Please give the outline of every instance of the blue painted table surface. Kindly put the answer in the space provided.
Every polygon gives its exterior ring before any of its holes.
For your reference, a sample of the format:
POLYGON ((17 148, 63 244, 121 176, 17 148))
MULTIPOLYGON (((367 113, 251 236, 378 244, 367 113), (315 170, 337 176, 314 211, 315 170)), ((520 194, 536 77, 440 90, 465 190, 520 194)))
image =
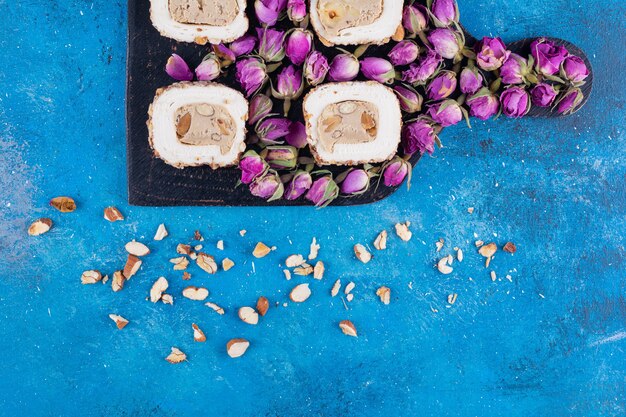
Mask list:
POLYGON ((541 34, 568 39, 587 52, 595 68, 595 90, 587 106, 572 117, 555 120, 498 120, 446 129, 442 137, 445 147, 414 167, 412 186, 375 205, 349 208, 142 208, 127 206, 124 109, 126 6, 122 0, 0 0, 0 326, 0 416, 420 416, 618 416, 626 413, 625 149, 624 87, 626 10, 623 0, 459 0, 463 24, 475 35, 501 35, 506 42, 541 34), (179 242, 187 241, 196 228, 204 234, 209 252, 231 258, 238 264, 231 271, 208 277, 193 266, 191 285, 206 285, 212 293, 210 299, 224 305, 228 313, 223 317, 179 295, 184 283, 168 262, 179 242), (313 296, 305 303, 282 306, 292 285, 310 279, 285 280, 278 265, 289 253, 308 253, 310 238, 317 236, 328 271, 324 280, 311 282, 313 296), (110 274, 125 262, 124 243, 134 238, 148 242, 153 251, 123 291, 114 294, 109 287, 80 285, 80 272, 94 267, 110 274), (239 322, 234 312, 237 306, 252 305, 261 293, 280 303, 255 327, 239 322), (351 248, 356 242, 369 243, 384 228, 390 231, 389 248, 364 266, 354 259, 351 248), (474 247, 475 233, 481 240, 517 243, 518 253, 511 255, 499 252, 488 270, 474 247), (151 283, 161 274, 169 278, 175 306, 145 302, 151 283), (465 249, 465 260, 445 277, 432 268, 436 260, 456 246, 465 249), (356 282, 355 297, 348 310, 328 292, 337 277, 356 282), (243 359, 228 359, 223 345, 232 337, 247 337, 252 344, 243 359), (80 206, 74 214, 59 214, 46 205, 56 195, 72 195, 80 206), (50 216, 55 224, 50 233, 37 238, 28 237, 25 230, 33 219, 50 216), (391 232, 394 222, 411 220, 414 239, 404 244, 391 232), (251 249, 258 240, 278 247, 271 255, 252 264, 251 249), (172 366, 163 360, 172 345, 188 353, 190 362, 172 366), (104 206, 117 205, 128 219, 112 224, 101 218, 104 206), (344 336, 336 326, 341 319, 351 319, 360 331, 357 339, 344 336), (392 288, 392 304, 383 306, 374 294, 380 284, 392 288), (207 343, 193 343, 190 322, 196 322, 207 332, 207 343), (132 321, 122 332, 116 329, 107 314, 119 313, 132 321), (151 241, 156 228, 163 221, 171 235, 161 242, 151 241), (218 238, 226 241, 224 254, 212 248, 218 238), (434 241, 444 237, 446 247, 437 254, 434 241), (458 301, 448 309, 446 297, 458 292, 458 301), (489 278, 490 268, 499 274, 496 283, 489 278))

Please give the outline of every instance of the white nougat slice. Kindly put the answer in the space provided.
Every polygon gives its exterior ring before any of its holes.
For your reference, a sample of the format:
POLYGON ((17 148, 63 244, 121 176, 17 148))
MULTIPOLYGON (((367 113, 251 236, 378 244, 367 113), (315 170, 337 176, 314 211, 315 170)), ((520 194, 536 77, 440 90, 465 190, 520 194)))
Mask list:
POLYGON ((245 12, 246 6, 246 0, 151 0, 150 14, 153 25, 162 35, 182 42, 213 43, 231 42, 245 34, 249 26, 249 22, 245 12))
POLYGON ((190 83, 184 82, 174 84, 166 88, 157 90, 154 100, 149 109, 148 127, 150 144, 156 155, 167 163, 178 168, 207 165, 215 169, 235 165, 244 151, 246 131, 245 125, 248 115, 248 102, 240 92, 220 84, 208 82, 198 82, 190 83))
POLYGON ((318 164, 335 165, 352 165, 381 162, 391 159, 396 153, 400 140, 402 125, 400 105, 396 96, 391 89, 377 82, 357 82, 328 83, 315 88, 308 93, 303 102, 303 111, 306 124, 307 139, 310 145, 312 153, 318 164))

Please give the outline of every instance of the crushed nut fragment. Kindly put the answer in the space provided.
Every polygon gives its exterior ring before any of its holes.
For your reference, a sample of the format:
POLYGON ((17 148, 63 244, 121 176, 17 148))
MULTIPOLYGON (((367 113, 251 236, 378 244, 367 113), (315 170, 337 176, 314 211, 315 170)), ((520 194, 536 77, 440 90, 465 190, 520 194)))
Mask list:
POLYGON ((468 207, 467 211, 468 211, 469 214, 473 214, 474 210, 474 207, 468 207))
POLYGON ((158 227, 154 237, 154 240, 160 241, 167 237, 169 233, 168 232, 164 224, 162 222, 158 227))
POLYGON ((383 304, 388 305, 390 304, 390 290, 387 286, 382 286, 376 291, 376 295, 380 298, 380 300, 383 304))
POLYGON ((174 301, 173 296, 169 294, 163 294, 161 297, 161 299, 162 303, 166 304, 173 305, 174 301))
POLYGON ((202 235, 199 230, 195 230, 194 233, 194 240, 200 241, 204 241, 204 239, 202 235))
POLYGON ((256 305, 256 309, 261 316, 265 316, 269 308, 269 302, 267 298, 263 296, 260 296, 257 301, 256 305))
POLYGON ((115 271, 113 275, 112 284, 112 290, 115 292, 121 291, 123 289, 126 279, 122 271, 115 271))
POLYGON ((183 274, 182 279, 185 280, 190 280, 191 278, 191 274, 188 272, 187 271, 183 272, 183 274))
POLYGON ((136 255, 128 254, 127 261, 123 269, 123 273, 127 280, 131 278, 141 268, 142 262, 136 255))
POLYGON ((453 269, 453 268, 449 266, 450 258, 451 257, 447 256, 438 261, 437 266, 438 269, 440 273, 444 274, 448 274, 452 273, 453 269))
POLYGON ((271 248, 261 242, 258 242, 253 251, 253 256, 257 258, 262 258, 266 256, 271 252, 271 248))
POLYGON ((375 240, 373 244, 376 249, 379 250, 385 250, 387 246, 387 237, 388 235, 386 230, 382 230, 378 235, 375 240))
POLYGON ((199 342, 204 342, 206 341, 206 337, 203 331, 199 328, 197 324, 193 323, 192 324, 192 325, 194 341, 199 342))
POLYGON ((438 252, 443 248, 445 242, 443 238, 440 238, 435 244, 438 252))
POLYGON ((239 318, 244 322, 248 324, 254 325, 258 324, 259 316, 259 314, 253 308, 245 306, 246 307, 243 307, 239 308, 238 313, 239 318))
POLYGON ((346 299, 349 303, 350 302, 353 300, 354 296, 352 293, 346 295, 346 299))
POLYGON ((492 282, 495 282, 497 278, 495 271, 491 271, 490 274, 490 275, 492 282))
POLYGON ((243 229, 244 230, 240 230, 239 233, 241 237, 245 236, 245 235, 247 232, 247 230, 243 229))
POLYGON ((186 269, 189 263, 189 261, 186 257, 182 256, 170 259, 169 262, 174 264, 173 269, 176 270, 182 270, 186 269))
POLYGON ((448 295, 447 300, 450 305, 452 305, 456 302, 458 294, 457 293, 453 293, 448 295))
POLYGON ((286 281, 287 280, 291 280, 291 273, 288 269, 284 269, 283 272, 285 276, 286 281))
POLYGON ((177 253, 179 254, 186 255, 190 255, 193 251, 191 245, 182 244, 178 244, 176 250, 177 253))
POLYGON ((200 252, 197 255, 196 262, 198 266, 206 272, 210 274, 216 274, 218 267, 213 257, 210 255, 200 252))
POLYGON ((344 290, 344 293, 347 294, 351 293, 351 292, 355 287, 356 284, 353 282, 349 282, 346 286, 344 290))
POLYGON ((209 307, 219 314, 220 315, 224 315, 225 311, 223 308, 216 304, 212 302, 208 302, 204 304, 209 307))
POLYGON ((294 269, 294 274, 302 276, 307 276, 313 273, 314 272, 314 268, 307 264, 303 264, 303 265, 294 269))
POLYGON ((124 217, 120 211, 115 207, 111 206, 110 206, 104 209, 104 218, 110 222, 120 221, 124 220, 124 217))
POLYGON ((201 301, 205 300, 209 296, 209 292, 206 288, 200 287, 190 286, 183 289, 182 294, 185 297, 192 300, 201 301))
POLYGON ((504 251, 511 254, 515 253, 517 249, 515 244, 511 242, 507 242, 503 248, 504 251))
POLYGON ((217 249, 222 250, 224 250, 224 244, 223 240, 219 240, 216 245, 217 249))
POLYGON ((81 283, 84 284, 94 284, 98 282, 102 279, 102 275, 100 271, 96 270, 87 270, 82 273, 81 278, 81 283))
POLYGON ((240 338, 232 339, 226 344, 227 353, 231 358, 235 358, 240 357, 245 354, 246 350, 249 348, 250 344, 246 339, 240 338))
POLYGON ((357 337, 357 331, 354 325, 351 321, 347 320, 342 320, 339 324, 339 326, 343 333, 349 336, 356 337, 357 337))
POLYGON ((158 302, 162 297, 163 294, 168 287, 169 283, 165 277, 159 277, 154 283, 151 288, 150 293, 150 302, 154 303, 158 302))
POLYGON ((481 240, 476 240, 475 242, 475 246, 478 247, 480 247, 484 245, 484 242, 481 240))
POLYGON ((463 255, 464 255, 462 249, 457 249, 457 260, 460 262, 462 262, 464 258, 463 255))
POLYGON ((222 267, 224 271, 227 271, 231 269, 235 264, 231 259, 227 258, 226 258, 222 260, 222 267))
POLYGON ((109 314, 109 318, 114 321, 118 329, 123 329, 129 322, 128 320, 123 317, 119 315, 113 314, 109 314))
POLYGON ((188 356, 179 349, 175 347, 171 347, 171 352, 165 359, 165 360, 172 364, 177 364, 186 360, 188 356))
POLYGON ((411 223, 408 220, 405 224, 397 223, 395 226, 396 234, 404 241, 408 241, 412 238, 412 233, 409 229, 409 227, 411 223))
POLYGON ((370 252, 368 251, 366 247, 361 244, 356 244, 354 247, 354 252, 357 259, 363 263, 367 263, 371 260, 372 256, 370 252))
POLYGON ((106 274, 102 279, 102 283, 105 284, 108 282, 109 278, 108 274, 107 276, 106 274))
POLYGON ((28 234, 31 236, 38 236, 48 232, 52 226, 52 220, 48 218, 40 218, 31 224, 28 229, 28 234))
POLYGON ((320 249, 320 246, 317 242, 315 237, 313 237, 312 242, 310 246, 310 252, 308 256, 309 261, 310 260, 313 260, 317 258, 319 249, 320 249))
POLYGON ((479 248, 479 253, 484 257, 489 258, 493 256, 496 252, 497 250, 497 246, 494 242, 484 245, 479 248))
POLYGON ((131 254, 139 257, 144 256, 150 253, 150 251, 148 247, 142 243, 132 240, 132 241, 127 243, 125 246, 126 251, 131 254))
POLYGON ((54 208, 63 213, 67 213, 75 211, 76 207, 75 200, 70 197, 61 196, 63 197, 56 197, 50 200, 49 204, 54 208))
POLYGON ((315 265, 313 271, 313 277, 316 279, 321 280, 323 277, 325 271, 325 267, 323 262, 322 261, 318 261, 315 265))
POLYGON ((299 254, 293 254, 295 255, 291 255, 286 259, 285 264, 287 267, 291 268, 299 266, 305 263, 305 260, 303 256, 299 254))
POLYGON ((339 293, 341 287, 341 283, 340 279, 337 279, 334 284, 331 290, 331 296, 334 297, 339 293))
POLYGON ((300 284, 293 288, 290 294, 290 299, 295 302, 303 302, 307 300, 311 295, 311 291, 308 283, 303 283, 305 284, 300 284))

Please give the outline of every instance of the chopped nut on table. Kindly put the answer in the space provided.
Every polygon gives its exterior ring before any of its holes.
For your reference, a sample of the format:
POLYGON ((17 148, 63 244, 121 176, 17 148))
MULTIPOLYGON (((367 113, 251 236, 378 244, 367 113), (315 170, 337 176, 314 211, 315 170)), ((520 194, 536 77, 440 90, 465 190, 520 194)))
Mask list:
POLYGON ((97 270, 87 270, 82 273, 81 278, 81 283, 84 284, 94 284, 102 280, 102 274, 97 270))
POLYGON ((154 237, 154 240, 160 241, 164 239, 164 238, 168 236, 168 232, 164 224, 160 224, 158 227, 154 237))
POLYGON ((317 238, 313 237, 312 242, 310 246, 310 252, 308 256, 309 261, 310 260, 313 260, 317 258, 319 249, 320 249, 320 245, 318 243, 317 245, 316 239, 317 238))
POLYGON ((206 337, 203 331, 199 328, 197 324, 193 323, 192 322, 193 336, 195 341, 197 342, 201 342, 201 343, 206 341, 206 337))
POLYGON ((209 296, 209 292, 206 288, 200 287, 190 286, 183 289, 182 294, 185 297, 192 300, 201 301, 205 300, 209 296))
POLYGON ((340 279, 337 279, 334 284, 331 290, 331 296, 334 297, 338 294, 341 287, 341 283, 340 279))
POLYGON ((303 256, 299 254, 293 254, 295 255, 291 255, 286 259, 285 264, 287 267, 291 268, 299 266, 305 263, 305 260, 303 256))
POLYGON ((176 270, 182 270, 186 269, 189 263, 189 261, 186 257, 182 256, 170 259, 169 262, 174 264, 173 269, 176 270))
POLYGON ((109 314, 109 318, 114 321, 118 329, 123 329, 129 322, 128 320, 123 317, 119 315, 113 314, 109 314))
POLYGON ((120 221, 124 220, 124 216, 122 214, 116 207, 111 206, 104 209, 104 218, 110 222, 120 221))
POLYGON ((260 296, 257 301, 256 306, 257 313, 264 317, 269 308, 269 302, 267 298, 263 296, 260 296))
POLYGON ((399 223, 398 222, 395 226, 396 234, 404 241, 408 241, 412 238, 412 233, 409 229, 409 227, 411 223, 408 221, 403 224, 399 223))
POLYGON ((171 352, 165 359, 165 360, 172 364, 177 364, 186 360, 188 356, 179 349, 175 347, 171 347, 171 352))
POLYGON ((387 286, 382 286, 376 291, 376 295, 380 298, 380 300, 383 304, 388 305, 390 304, 390 290, 387 286))
POLYGON ((196 262, 198 266, 206 272, 210 274, 215 274, 218 268, 214 258, 210 255, 200 252, 197 255, 196 262))
POLYGON ((347 320, 344 320, 339 323, 339 326, 343 333, 349 336, 356 337, 357 337, 357 331, 354 325, 351 321, 347 320))
POLYGON ((48 218, 40 218, 31 224, 28 229, 28 234, 31 236, 38 236, 48 232, 52 226, 52 220, 48 218))
POLYGON ((74 199, 70 197, 66 197, 62 196, 63 197, 56 197, 50 200, 49 204, 54 208, 63 213, 68 213, 72 212, 76 210, 76 205, 74 199))
POLYGON ((375 240, 373 244, 376 250, 385 250, 387 246, 387 237, 388 235, 386 230, 382 230, 378 235, 375 240))
POLYGON ((222 260, 222 267, 224 271, 227 271, 231 269, 235 264, 231 259, 227 258, 226 258, 222 260))
POLYGON ((239 308, 238 313, 239 318, 244 322, 248 324, 254 325, 258 324, 259 316, 259 314, 253 308, 245 306, 246 307, 243 307, 239 308))
POLYGON ((313 277, 318 280, 322 280, 325 271, 325 267, 323 262, 322 261, 318 261, 315 265, 313 271, 313 277))
POLYGON ((113 275, 112 284, 112 290, 115 292, 121 291, 124 287, 124 286, 126 279, 122 271, 115 271, 113 275))
POLYGON ((361 244, 357 244, 353 247, 356 258, 363 263, 367 263, 371 260, 372 256, 370 252, 368 251, 366 247, 361 244))
POLYGON ((450 256, 446 256, 438 261, 437 266, 439 272, 446 275, 452 273, 453 269, 453 268, 448 265, 451 264, 451 258, 450 256))
POLYGON ((141 268, 142 262, 136 255, 128 254, 127 261, 123 269, 123 273, 127 280, 131 278, 141 268))
POLYGON ((232 339, 226 344, 227 353, 231 358, 235 358, 240 357, 245 354, 250 345, 249 341, 245 339, 239 338, 232 339))
POLYGON ((300 284, 293 288, 290 294, 290 299, 295 302, 303 302, 307 300, 311 295, 311 291, 308 283, 303 283, 305 284, 300 284))
POLYGON ((219 314, 220 315, 224 315, 225 311, 223 308, 216 304, 212 302, 208 302, 204 304, 209 307, 219 314))
POLYGON ((507 242, 503 248, 504 251, 511 254, 515 253, 517 249, 515 244, 511 242, 507 242))
POLYGON ((261 242, 258 242, 253 251, 253 256, 257 258, 262 258, 266 256, 271 252, 271 248, 261 242))
POLYGON ((125 247, 126 251, 132 255, 138 256, 139 257, 144 256, 149 254, 150 252, 149 248, 144 244, 143 243, 133 240, 129 242, 125 245, 125 247))
POLYGON ((150 293, 150 302, 154 303, 158 302, 167 288, 168 288, 169 284, 165 277, 159 277, 154 283, 151 288, 150 293))

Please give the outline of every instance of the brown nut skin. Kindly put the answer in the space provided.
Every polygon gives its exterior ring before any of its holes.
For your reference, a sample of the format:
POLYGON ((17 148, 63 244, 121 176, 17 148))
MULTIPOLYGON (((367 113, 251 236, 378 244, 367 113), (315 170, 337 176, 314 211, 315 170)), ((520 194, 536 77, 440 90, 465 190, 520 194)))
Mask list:
POLYGON ((258 313, 262 316, 265 316, 269 308, 269 302, 267 298, 263 296, 260 296, 257 301, 256 305, 256 309, 258 313))

